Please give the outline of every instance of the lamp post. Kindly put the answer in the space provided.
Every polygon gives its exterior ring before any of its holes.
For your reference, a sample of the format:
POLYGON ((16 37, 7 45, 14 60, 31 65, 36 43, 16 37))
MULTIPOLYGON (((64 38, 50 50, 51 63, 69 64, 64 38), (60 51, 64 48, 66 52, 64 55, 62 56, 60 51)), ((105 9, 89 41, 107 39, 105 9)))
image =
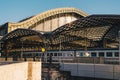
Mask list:
POLYGON ((120 64, 120 31, 118 31, 118 36, 119 44, 118 48, 119 46, 119 61, 118 59, 119 66, 120 64))
POLYGON ((60 57, 61 51, 61 38, 60 40, 59 51, 60 54, 58 54, 59 56, 59 63, 61 63, 61 55, 60 57))
POLYGON ((87 50, 87 29, 85 27, 84 32, 85 44, 85 48, 84 57, 89 57, 90 55, 87 50))
POLYGON ((41 48, 41 53, 42 51, 41 58, 43 62, 43 58, 44 56, 43 55, 45 51, 45 48, 41 48))
POLYGON ((0 56, 1 58, 2 48, 2 42, 0 42, 0 56))
POLYGON ((85 50, 84 57, 89 57, 90 55, 87 51, 87 29, 85 27, 84 32, 85 44, 85 50))
POLYGON ((41 48, 41 51, 44 52, 45 52, 45 48, 41 48))
POLYGON ((21 61, 23 57, 23 39, 21 39, 21 44, 22 42, 21 47, 22 45, 21 50, 21 56, 20 54, 21 61))

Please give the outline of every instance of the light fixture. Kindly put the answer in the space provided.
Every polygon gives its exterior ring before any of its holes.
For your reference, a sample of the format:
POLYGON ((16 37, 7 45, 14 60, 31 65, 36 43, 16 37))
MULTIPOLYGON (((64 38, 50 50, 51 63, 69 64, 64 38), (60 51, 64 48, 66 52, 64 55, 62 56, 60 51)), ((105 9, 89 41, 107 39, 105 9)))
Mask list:
POLYGON ((91 55, 87 52, 85 52, 84 55, 84 57, 89 57, 91 55))
POLYGON ((41 48, 41 50, 44 54, 45 51, 45 48, 41 48))

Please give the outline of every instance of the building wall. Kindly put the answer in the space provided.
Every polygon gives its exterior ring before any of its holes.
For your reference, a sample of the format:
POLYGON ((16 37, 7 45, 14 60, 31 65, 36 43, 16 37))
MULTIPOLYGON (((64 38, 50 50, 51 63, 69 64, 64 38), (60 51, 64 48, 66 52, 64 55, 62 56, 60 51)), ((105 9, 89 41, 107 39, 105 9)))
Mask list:
MULTIPOLYGON (((41 62, 23 62, 21 63, 15 63, 9 64, 9 63, 4 65, 0 65, 0 80, 41 80, 41 62)), ((2 64, 6 63, 4 62, 2 63, 0 64, 2 64)))
POLYGON ((72 76, 87 77, 99 78, 112 79, 118 79, 119 80, 120 78, 119 73, 120 75, 120 65, 115 65, 101 64, 94 64, 80 63, 61 63, 60 66, 61 66, 60 70, 65 71, 70 71, 72 76))
POLYGON ((6 23, 0 26, 0 36, 5 36, 3 35, 7 34, 8 28, 8 23, 6 23))
POLYGON ((49 32, 54 30, 57 29, 57 28, 62 26, 73 21, 77 20, 80 16, 79 17, 72 13, 68 13, 64 14, 60 14, 46 18, 47 19, 42 20, 34 25, 33 26, 32 30, 42 31, 45 32, 49 32))
MULTIPOLYGON (((88 14, 78 9, 74 8, 69 8, 69 7, 67 8, 59 8, 51 10, 49 10, 40 14, 33 16, 22 21, 17 23, 9 23, 8 26, 8 33, 18 28, 22 28, 29 29, 27 28, 32 29, 30 28, 34 29, 35 28, 37 31, 37 29, 41 31, 49 31, 53 30, 60 26, 65 24, 66 23, 70 22, 71 17, 70 15, 66 15, 67 14, 72 14, 70 13, 75 14, 76 14, 80 17, 84 17, 88 16, 88 14), (58 19, 57 19, 59 15, 59 17, 66 16, 62 18, 66 18, 65 20, 67 21, 64 21, 64 19, 60 18, 59 26, 58 25, 58 21, 57 23, 58 19), (41 26, 43 26, 41 27, 33 27, 39 24, 37 23, 40 22, 42 23, 38 25, 41 26), (62 14, 66 14, 64 15, 60 15, 62 14), (43 27, 44 26, 48 26, 47 27, 43 27), (51 18, 53 19, 48 19, 51 18), (52 27, 51 25, 52 23, 52 27)), ((75 19, 73 18, 77 19, 76 18, 74 15, 71 21, 75 19)))

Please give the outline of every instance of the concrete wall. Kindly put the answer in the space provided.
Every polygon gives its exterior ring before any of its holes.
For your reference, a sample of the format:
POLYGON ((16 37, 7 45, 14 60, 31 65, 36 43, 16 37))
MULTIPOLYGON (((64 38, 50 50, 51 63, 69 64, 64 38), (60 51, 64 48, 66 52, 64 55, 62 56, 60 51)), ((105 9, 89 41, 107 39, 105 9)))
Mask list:
MULTIPOLYGON (((14 63, 10 64, 0 65, 0 80, 41 80, 41 62, 22 62, 20 63, 14 63)), ((1 64, 3 63, 1 62, 0 62, 1 64)))
POLYGON ((42 73, 41 74, 42 71, 41 66, 42 68, 41 62, 35 62, 33 63, 32 64, 32 79, 30 80, 43 80, 41 79, 42 73))
POLYGON ((83 63, 85 64, 81 63, 62 63, 60 64, 61 66, 60 70, 66 71, 70 71, 72 76, 76 76, 87 77, 94 77, 99 78, 114 79, 120 79, 120 65, 114 65, 100 64, 87 64, 83 63))

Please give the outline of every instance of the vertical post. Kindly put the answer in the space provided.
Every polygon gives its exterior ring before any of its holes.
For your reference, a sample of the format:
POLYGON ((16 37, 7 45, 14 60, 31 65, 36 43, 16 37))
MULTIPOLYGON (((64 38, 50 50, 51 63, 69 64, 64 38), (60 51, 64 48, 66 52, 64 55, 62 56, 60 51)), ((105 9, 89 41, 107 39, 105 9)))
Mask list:
POLYGON ((52 31, 52 17, 50 17, 50 31, 52 31))
POLYGON ((118 62, 120 66, 120 31, 118 31, 118 36, 119 40, 118 38, 119 42, 119 51, 118 49, 119 53, 119 58, 118 62))
POLYGON ((95 57, 93 57, 93 62, 94 66, 93 64, 94 68, 94 80, 95 80, 95 57))
POLYGON ((23 55, 23 39, 21 39, 21 54, 20 57, 22 61, 23 55))
POLYGON ((41 50, 42 52, 41 57, 43 62, 43 53, 45 57, 44 51, 45 53, 45 48, 42 48, 41 50))
MULTIPOLYGON (((77 77, 78 75, 78 71, 79 65, 78 67, 79 59, 80 58, 76 57, 77 61, 77 77)), ((75 56, 76 54, 76 50, 74 50, 75 56)))
POLYGON ((37 21, 35 24, 35 31, 37 27, 37 21))
POLYGON ((7 42, 4 43, 5 47, 5 52, 4 50, 5 56, 5 61, 7 61, 8 55, 8 49, 7 42))
POLYGON ((7 47, 5 50, 5 61, 7 61, 8 56, 7 47))
MULTIPOLYGON (((60 40, 59 51, 60 54, 61 52, 61 38, 60 40)), ((58 53, 59 59, 59 63, 61 63, 61 57, 58 53)))
POLYGON ((23 42, 22 40, 22 44, 21 53, 21 59, 22 61, 23 53, 23 42))
POLYGON ((60 14, 58 14, 58 27, 60 27, 59 20, 60 22, 59 17, 60 19, 60 14))
POLYGON ((85 44, 85 50, 84 57, 89 57, 90 55, 87 51, 87 27, 86 29, 85 27, 84 32, 85 44))
POLYGON ((45 27, 44 29, 45 26, 45 19, 43 19, 43 33, 45 30, 44 31, 45 27))
POLYGON ((46 80, 51 80, 51 73, 53 72, 51 72, 52 60, 52 55, 50 54, 49 60, 48 73, 48 79, 46 80))
POLYGON ((74 50, 74 64, 77 60, 77 57, 76 50, 74 50))
POLYGON ((85 27, 84 31, 85 37, 84 35, 85 39, 85 50, 87 53, 87 29, 85 27))
POLYGON ((114 80, 115 75, 114 74, 115 73, 114 70, 114 65, 113 63, 113 80, 114 80))
POLYGON ((0 41, 0 56, 1 58, 2 54, 3 43, 4 42, 0 41))

